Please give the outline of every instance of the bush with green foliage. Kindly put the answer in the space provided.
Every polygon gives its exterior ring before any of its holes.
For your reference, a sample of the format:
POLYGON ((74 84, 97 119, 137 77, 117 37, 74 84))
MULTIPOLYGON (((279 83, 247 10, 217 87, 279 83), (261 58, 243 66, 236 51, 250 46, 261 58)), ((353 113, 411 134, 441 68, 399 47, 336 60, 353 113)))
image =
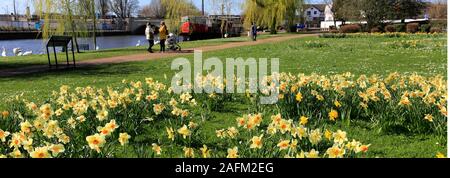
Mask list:
POLYGON ((426 33, 430 32, 431 26, 430 24, 424 24, 420 26, 420 32, 425 33, 426 33))
POLYGON ((395 32, 405 32, 405 28, 406 28, 405 24, 394 24, 395 32))

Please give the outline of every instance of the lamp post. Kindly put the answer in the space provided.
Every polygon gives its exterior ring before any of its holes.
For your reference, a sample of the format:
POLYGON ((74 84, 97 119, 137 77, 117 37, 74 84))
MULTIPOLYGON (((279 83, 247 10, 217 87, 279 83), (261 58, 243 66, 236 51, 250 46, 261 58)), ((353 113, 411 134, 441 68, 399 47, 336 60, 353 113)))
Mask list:
POLYGON ((202 15, 204 16, 205 15, 204 6, 204 0, 202 0, 202 15))

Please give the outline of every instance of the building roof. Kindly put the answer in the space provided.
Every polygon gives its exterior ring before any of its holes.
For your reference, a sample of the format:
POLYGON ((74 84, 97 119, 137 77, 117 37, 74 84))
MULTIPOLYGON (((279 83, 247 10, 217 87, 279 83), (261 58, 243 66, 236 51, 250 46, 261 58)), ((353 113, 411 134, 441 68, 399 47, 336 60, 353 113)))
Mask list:
POLYGON ((328 4, 305 4, 304 7, 304 9, 308 9, 312 7, 317 9, 321 12, 324 12, 327 5, 328 4))

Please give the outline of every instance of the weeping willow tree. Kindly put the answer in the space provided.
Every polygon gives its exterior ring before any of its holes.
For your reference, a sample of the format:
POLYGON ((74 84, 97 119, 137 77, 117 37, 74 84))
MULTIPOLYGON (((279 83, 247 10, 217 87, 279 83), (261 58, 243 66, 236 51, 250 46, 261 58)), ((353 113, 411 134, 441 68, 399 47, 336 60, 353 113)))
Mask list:
POLYGON ((272 34, 277 33, 277 27, 281 25, 285 22, 287 22, 287 26, 290 27, 295 24, 295 21, 298 20, 297 12, 300 12, 302 6, 304 2, 303 0, 246 0, 244 5, 245 21, 245 26, 249 27, 251 23, 256 23, 257 25, 266 26, 270 28, 272 34))
MULTIPOLYGON (((44 24, 42 25, 41 32, 44 41, 46 41, 53 35, 71 35, 74 40, 76 50, 78 53, 80 52, 78 42, 78 38, 83 37, 91 37, 90 29, 88 24, 90 20, 94 19, 94 27, 95 27, 95 4, 92 4, 96 1, 88 0, 35 0, 34 3, 36 14, 42 19, 44 24)), ((96 46, 95 30, 96 28, 92 28, 94 29, 94 43, 96 46)))
POLYGON ((96 48, 97 44, 96 38, 97 28, 96 26, 97 22, 96 12, 95 5, 95 1, 93 0, 79 0, 79 7, 86 7, 84 8, 80 8, 79 11, 80 14, 78 14, 82 21, 84 25, 87 25, 82 29, 86 29, 86 32, 84 33, 88 33, 92 32, 92 33, 94 48, 96 48))
POLYGON ((181 19, 184 16, 199 16, 203 13, 191 2, 193 1, 183 0, 161 0, 161 4, 166 8, 166 12, 165 21, 169 31, 173 33, 178 34, 180 33, 180 29, 181 19))

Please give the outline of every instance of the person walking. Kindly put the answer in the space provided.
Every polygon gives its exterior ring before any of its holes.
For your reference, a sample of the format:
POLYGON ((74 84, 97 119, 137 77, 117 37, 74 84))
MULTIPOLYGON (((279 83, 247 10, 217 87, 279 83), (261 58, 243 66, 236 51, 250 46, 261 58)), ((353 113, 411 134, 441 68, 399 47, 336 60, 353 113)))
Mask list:
POLYGON ((159 32, 160 40, 160 52, 163 53, 165 52, 165 43, 167 39, 168 33, 167 26, 166 26, 164 21, 163 20, 160 24, 159 32))
POLYGON ((251 31, 253 41, 256 41, 257 37, 257 29, 256 25, 252 22, 251 31))
POLYGON ((145 31, 146 37, 147 41, 148 39, 149 44, 149 48, 147 50, 148 52, 153 53, 153 49, 152 48, 154 45, 154 25, 153 25, 149 23, 147 23, 147 26, 145 31))

